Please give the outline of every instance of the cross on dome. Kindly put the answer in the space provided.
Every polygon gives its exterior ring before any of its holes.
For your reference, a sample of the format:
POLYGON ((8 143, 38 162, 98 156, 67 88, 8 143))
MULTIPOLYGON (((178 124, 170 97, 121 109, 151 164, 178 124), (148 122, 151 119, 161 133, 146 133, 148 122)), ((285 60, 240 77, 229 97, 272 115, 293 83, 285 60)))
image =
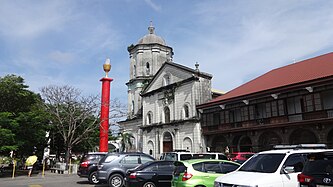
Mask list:
POLYGON ((150 34, 154 34, 155 27, 153 25, 152 21, 150 21, 150 26, 148 27, 149 33, 150 34))

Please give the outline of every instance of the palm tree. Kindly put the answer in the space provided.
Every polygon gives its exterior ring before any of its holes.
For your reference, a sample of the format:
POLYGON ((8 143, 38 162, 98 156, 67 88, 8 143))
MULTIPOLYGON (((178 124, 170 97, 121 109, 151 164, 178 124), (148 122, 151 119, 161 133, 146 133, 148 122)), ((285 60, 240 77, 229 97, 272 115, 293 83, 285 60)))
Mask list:
POLYGON ((123 152, 126 150, 127 144, 129 148, 132 148, 133 144, 132 143, 132 139, 134 139, 134 136, 129 132, 124 131, 122 132, 121 132, 118 134, 121 141, 120 140, 121 148, 121 152, 123 152))

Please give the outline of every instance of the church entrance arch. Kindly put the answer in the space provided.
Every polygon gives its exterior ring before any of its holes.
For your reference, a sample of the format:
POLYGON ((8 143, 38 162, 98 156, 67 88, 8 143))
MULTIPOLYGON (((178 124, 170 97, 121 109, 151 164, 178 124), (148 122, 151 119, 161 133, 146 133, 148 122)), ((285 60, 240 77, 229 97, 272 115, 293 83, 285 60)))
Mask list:
POLYGON ((153 154, 155 153, 154 148, 154 143, 150 140, 149 142, 148 140, 148 145, 147 145, 149 153, 149 155, 154 156, 153 154))
POLYGON ((269 150, 273 148, 274 145, 277 145, 282 143, 282 138, 278 136, 279 135, 274 132, 270 131, 265 131, 267 132, 263 132, 259 137, 259 148, 258 146, 259 151, 269 150))
POLYGON ((290 134, 289 141, 291 145, 296 144, 314 144, 318 142, 316 136, 312 131, 305 129, 298 129, 294 131, 290 134))
POLYGON ((183 143, 183 149, 184 149, 191 152, 193 151, 192 148, 192 141, 189 137, 185 137, 187 138, 184 138, 183 143))
POLYGON ((173 150, 173 141, 172 136, 170 132, 165 132, 163 136, 163 152, 172 152, 173 150))

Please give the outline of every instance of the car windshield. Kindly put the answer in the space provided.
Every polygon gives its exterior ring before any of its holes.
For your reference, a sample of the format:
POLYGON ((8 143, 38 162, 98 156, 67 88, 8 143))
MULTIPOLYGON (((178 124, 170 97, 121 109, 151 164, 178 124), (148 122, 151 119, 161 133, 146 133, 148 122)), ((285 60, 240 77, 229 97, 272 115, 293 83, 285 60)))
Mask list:
POLYGON ((164 159, 164 160, 171 161, 176 161, 177 159, 177 155, 174 153, 166 153, 164 159))
POLYGON ((285 156, 285 154, 256 154, 243 165, 239 170, 240 171, 253 172, 270 173, 274 173, 277 169, 285 156))

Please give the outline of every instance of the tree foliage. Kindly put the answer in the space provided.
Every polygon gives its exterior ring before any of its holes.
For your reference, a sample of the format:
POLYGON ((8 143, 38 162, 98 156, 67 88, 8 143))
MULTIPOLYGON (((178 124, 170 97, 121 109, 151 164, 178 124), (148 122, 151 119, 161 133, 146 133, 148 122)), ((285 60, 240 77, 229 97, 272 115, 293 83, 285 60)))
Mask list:
POLYGON ((99 127, 98 114, 99 109, 98 98, 97 96, 83 96, 80 90, 70 86, 48 86, 41 89, 42 98, 44 99, 45 103, 46 110, 50 113, 51 117, 50 119, 52 124, 53 129, 61 136, 67 155, 72 151, 73 146, 77 145, 82 142, 88 139, 91 134, 99 127))
POLYGON ((16 151, 16 154, 22 157, 31 154, 35 148, 41 153, 47 141, 45 135, 48 128, 48 117, 42 108, 42 101, 39 95, 33 92, 28 90, 28 86, 24 84, 24 78, 14 75, 8 75, 4 77, 0 77, 0 153, 7 154, 12 150, 16 151))
POLYGON ((133 144, 132 142, 134 138, 134 136, 129 132, 123 131, 119 133, 119 137, 121 146, 121 152, 123 152, 132 148, 133 144))

